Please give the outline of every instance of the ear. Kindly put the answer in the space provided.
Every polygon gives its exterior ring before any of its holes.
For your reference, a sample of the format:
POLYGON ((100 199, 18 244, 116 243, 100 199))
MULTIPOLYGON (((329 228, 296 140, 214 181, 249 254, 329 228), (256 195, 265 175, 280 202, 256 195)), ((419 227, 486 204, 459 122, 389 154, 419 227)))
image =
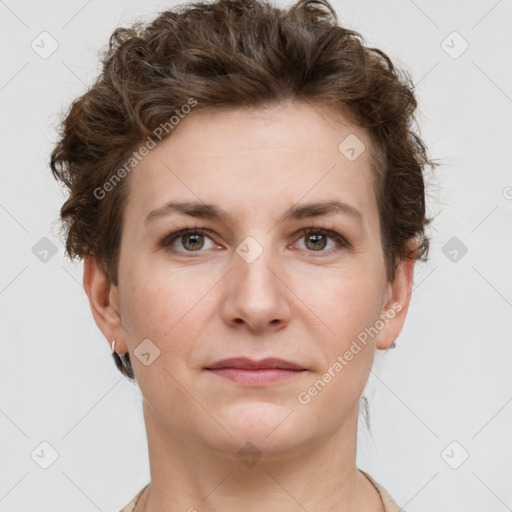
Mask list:
POLYGON ((414 247, 409 253, 409 257, 401 261, 396 270, 394 280, 387 283, 384 304, 381 314, 381 318, 386 325, 378 334, 376 342, 377 348, 383 350, 389 349, 401 332, 405 321, 411 297, 414 273, 414 268, 417 252, 417 245, 415 239, 408 244, 409 248, 414 247))
POLYGON ((119 310, 119 299, 118 288, 109 282, 102 271, 98 266, 96 259, 93 255, 86 255, 84 258, 84 264, 83 285, 88 298, 93 316, 97 325, 107 339, 110 348, 113 340, 116 340, 115 349, 117 353, 123 353, 127 352, 127 347, 121 322, 121 316, 119 310))

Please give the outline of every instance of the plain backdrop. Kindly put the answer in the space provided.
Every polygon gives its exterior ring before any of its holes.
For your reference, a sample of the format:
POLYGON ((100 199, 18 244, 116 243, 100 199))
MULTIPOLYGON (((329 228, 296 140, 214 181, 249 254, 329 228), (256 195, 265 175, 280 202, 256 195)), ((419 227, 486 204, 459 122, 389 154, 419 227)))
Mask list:
MULTIPOLYGON (((398 66, 408 69, 416 85, 421 133, 432 157, 444 162, 429 179, 429 212, 437 217, 431 228, 432 243, 429 263, 417 265, 414 294, 406 324, 394 350, 379 352, 366 392, 370 401, 371 431, 360 425, 358 465, 386 487, 397 502, 409 512, 502 512, 512 509, 512 199, 511 134, 512 130, 511 1, 333 0, 341 23, 362 32, 369 44, 385 51, 398 66)), ((82 264, 66 258, 56 219, 65 196, 50 174, 48 163, 60 114, 92 81, 99 71, 98 56, 115 27, 150 18, 177 3, 172 1, 0 0, 0 50, 2 58, 0 81, 1 164, 0 215, 2 242, 0 289, 1 324, 0 389, 0 512, 119 511, 149 480, 149 467, 140 391, 116 370, 107 342, 95 324, 82 285, 82 264)))

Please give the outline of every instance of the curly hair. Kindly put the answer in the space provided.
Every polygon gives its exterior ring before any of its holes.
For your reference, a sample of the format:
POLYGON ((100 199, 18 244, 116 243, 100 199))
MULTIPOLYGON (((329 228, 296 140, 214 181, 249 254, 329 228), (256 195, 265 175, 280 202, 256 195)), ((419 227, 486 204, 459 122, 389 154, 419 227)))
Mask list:
MULTIPOLYGON (((108 46, 101 54, 102 71, 87 92, 73 101, 58 128, 59 139, 52 151, 50 165, 53 176, 67 187, 69 194, 60 211, 67 253, 71 259, 92 255, 111 284, 118 285, 118 268, 124 204, 129 191, 127 178, 107 189, 117 170, 124 169, 136 150, 193 99, 195 110, 247 107, 263 107, 289 100, 323 103, 366 130, 371 142, 370 154, 388 279, 393 279, 398 263, 407 258, 426 260, 430 244, 424 229, 432 219, 426 218, 424 168, 437 165, 427 157, 426 147, 413 127, 417 105, 413 84, 407 72, 397 69, 387 55, 379 49, 367 47, 361 34, 340 26, 336 12, 327 0, 300 0, 285 10, 262 0, 216 0, 183 4, 161 13, 151 22, 136 21, 130 28, 118 28, 112 33, 108 46), (407 243, 414 238, 418 248, 412 252, 407 243)), ((124 366, 116 357, 117 367, 127 376, 134 377, 127 353, 124 366)), ((163 139, 173 132, 167 129, 163 139)))

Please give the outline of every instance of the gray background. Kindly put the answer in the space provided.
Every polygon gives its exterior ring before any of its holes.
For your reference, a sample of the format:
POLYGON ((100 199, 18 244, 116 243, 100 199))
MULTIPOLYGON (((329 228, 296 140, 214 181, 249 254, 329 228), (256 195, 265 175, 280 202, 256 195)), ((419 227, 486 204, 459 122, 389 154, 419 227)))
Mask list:
MULTIPOLYGON (((399 65, 409 69, 418 90, 421 133, 430 148, 430 155, 444 162, 429 179, 429 210, 437 217, 432 229, 431 261, 418 265, 409 317, 394 350, 379 353, 367 390, 371 405, 371 434, 361 424, 358 465, 379 481, 408 512, 500 512, 512 509, 512 336, 512 176, 511 167, 512 73, 510 65, 512 1, 339 0, 333 2, 342 23, 361 31, 369 43, 382 49, 399 65)), ((50 174, 48 163, 59 113, 89 85, 99 70, 97 54, 115 28, 176 4, 169 1, 0 1, 2 73, 0 80, 2 183, 0 202, 2 257, 0 284, 1 329, 0 386, 0 511, 118 511, 150 479, 140 391, 117 372, 105 339, 94 323, 82 285, 82 263, 71 263, 64 255, 56 221, 64 196, 50 174), (52 43, 40 33, 46 30, 59 45, 53 54, 44 59, 31 47, 32 41, 49 51, 52 43), (40 466, 50 462, 53 449, 59 456, 46 470, 40 466)))

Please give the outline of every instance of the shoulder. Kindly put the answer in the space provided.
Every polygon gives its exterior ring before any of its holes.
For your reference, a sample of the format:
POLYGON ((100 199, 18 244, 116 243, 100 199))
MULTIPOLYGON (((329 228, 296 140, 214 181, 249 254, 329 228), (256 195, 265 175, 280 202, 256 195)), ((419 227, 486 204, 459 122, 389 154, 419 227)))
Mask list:
POLYGON ((365 475, 368 479, 374 486, 377 490, 383 502, 385 508, 385 512, 405 512, 402 508, 398 506, 398 505, 384 488, 378 483, 367 473, 359 469, 360 472, 365 475))
POLYGON ((137 503, 137 502, 142 494, 146 489, 149 485, 149 483, 139 491, 132 499, 120 512, 133 512, 137 503))

